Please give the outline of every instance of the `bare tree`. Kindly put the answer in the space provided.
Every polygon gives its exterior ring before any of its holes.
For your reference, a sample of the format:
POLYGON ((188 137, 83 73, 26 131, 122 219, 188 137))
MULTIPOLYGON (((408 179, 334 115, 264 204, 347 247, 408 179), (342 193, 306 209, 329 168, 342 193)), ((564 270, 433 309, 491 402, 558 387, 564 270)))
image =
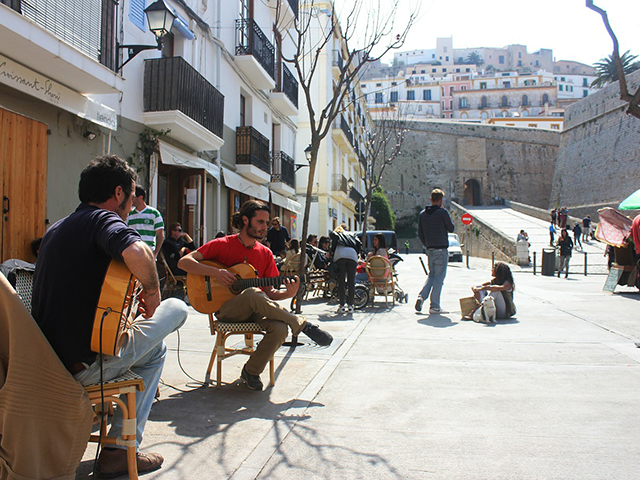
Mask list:
MULTIPOLYGON (((317 163, 317 156, 321 143, 331 131, 333 122, 339 114, 345 110, 353 99, 351 93, 365 66, 380 59, 391 50, 401 48, 416 18, 417 11, 413 10, 401 26, 396 24, 396 16, 401 0, 353 0, 340 2, 344 11, 337 12, 333 1, 300 0, 298 15, 290 29, 296 48, 292 56, 283 55, 283 61, 295 67, 304 102, 307 106, 310 129, 311 153, 302 230, 302 240, 307 239, 312 191, 317 163), (339 77, 333 81, 333 91, 324 105, 318 105, 314 90, 318 88, 319 68, 325 55, 334 53, 327 52, 334 34, 340 44, 339 59, 341 65, 339 77)), ((298 293, 297 308, 299 312, 302 291, 298 293)), ((301 262, 299 274, 304 274, 304 262, 301 262)))
POLYGON ((401 108, 397 108, 381 113, 374 123, 373 132, 366 143, 367 157, 367 166, 364 180, 365 186, 365 201, 363 229, 362 235, 364 240, 367 228, 367 219, 371 210, 372 197, 375 190, 380 184, 386 169, 400 154, 406 135, 409 130, 407 122, 401 108))
POLYGON ((606 11, 594 4, 593 0, 586 0, 586 7, 598 13, 602 18, 606 29, 613 42, 613 52, 612 57, 615 64, 619 81, 620 95, 621 100, 629 102, 629 106, 627 109, 627 113, 640 118, 640 88, 632 95, 629 93, 622 61, 619 52, 619 45, 618 40, 610 24, 606 11))

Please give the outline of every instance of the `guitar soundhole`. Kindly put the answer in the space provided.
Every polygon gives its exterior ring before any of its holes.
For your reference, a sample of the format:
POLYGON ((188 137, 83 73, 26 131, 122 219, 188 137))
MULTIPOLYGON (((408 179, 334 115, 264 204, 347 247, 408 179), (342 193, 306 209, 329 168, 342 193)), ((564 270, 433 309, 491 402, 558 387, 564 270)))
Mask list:
POLYGON ((230 288, 231 294, 232 292, 235 296, 236 295, 240 293, 244 290, 242 283, 243 278, 239 275, 236 275, 237 280, 234 283, 230 288))

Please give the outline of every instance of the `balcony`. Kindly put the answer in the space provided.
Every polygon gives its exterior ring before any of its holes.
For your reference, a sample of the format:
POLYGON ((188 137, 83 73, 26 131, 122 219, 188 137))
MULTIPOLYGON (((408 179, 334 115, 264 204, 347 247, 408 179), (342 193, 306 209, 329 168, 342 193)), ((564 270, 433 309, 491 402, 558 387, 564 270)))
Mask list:
POLYGON ((285 115, 292 116, 298 114, 298 83, 296 79, 291 73, 284 63, 282 65, 281 74, 275 90, 269 93, 269 97, 275 108, 285 115))
POLYGON ((353 187, 352 187, 350 191, 349 198, 355 202, 357 205, 360 201, 361 203, 364 199, 364 196, 357 190, 353 187))
POLYGON ((269 183, 271 180, 271 167, 269 145, 269 140, 254 128, 250 126, 236 127, 236 172, 251 180, 261 184, 269 183))
POLYGON ((181 57, 170 57, 145 60, 143 103, 143 121, 145 125, 157 130, 170 130, 169 136, 198 151, 219 149, 223 144, 224 96, 197 71, 181 57))
POLYGON ((348 197, 348 183, 347 179, 344 175, 340 174, 333 174, 332 183, 332 191, 338 193, 342 200, 346 200, 348 197))
POLYGON ((332 61, 332 65, 334 68, 334 73, 335 73, 339 76, 342 71, 343 71, 344 67, 343 61, 342 52, 341 50, 333 50, 332 52, 333 56, 332 61))
POLYGON ((109 94, 123 92, 124 80, 112 70, 115 62, 113 21, 115 17, 115 4, 106 1, 104 11, 100 0, 87 1, 84 9, 79 9, 74 2, 49 2, 37 9, 33 6, 34 2, 3 1, 0 10, 0 44, 4 47, 3 52, 13 60, 47 78, 39 79, 43 82, 49 79, 59 83, 81 94, 109 94))
POLYGON ((335 119, 332 131, 333 136, 337 143, 341 145, 345 150, 349 150, 353 149, 353 135, 345 118, 343 114, 338 116, 340 117, 335 119))
POLYGON ((365 157, 361 152, 359 155, 359 160, 362 166, 366 171, 367 166, 367 162, 365 157))
POLYGON ((259 89, 268 90, 275 88, 275 62, 274 47, 269 41, 257 24, 252 18, 236 20, 236 40, 235 61, 238 66, 249 79, 254 86, 259 89))
POLYGON ((295 167, 294 160, 284 152, 278 151, 273 153, 272 162, 273 168, 273 172, 271 176, 271 189, 286 196, 290 196, 295 194, 295 167))

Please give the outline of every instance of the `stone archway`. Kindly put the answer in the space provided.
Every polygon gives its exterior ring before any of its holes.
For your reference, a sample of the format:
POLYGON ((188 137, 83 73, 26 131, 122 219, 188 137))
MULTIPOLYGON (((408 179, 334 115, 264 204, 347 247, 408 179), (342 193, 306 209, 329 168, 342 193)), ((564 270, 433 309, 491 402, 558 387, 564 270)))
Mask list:
POLYGON ((470 179, 465 182, 464 191, 463 201, 464 205, 477 206, 482 204, 481 186, 477 179, 470 179))

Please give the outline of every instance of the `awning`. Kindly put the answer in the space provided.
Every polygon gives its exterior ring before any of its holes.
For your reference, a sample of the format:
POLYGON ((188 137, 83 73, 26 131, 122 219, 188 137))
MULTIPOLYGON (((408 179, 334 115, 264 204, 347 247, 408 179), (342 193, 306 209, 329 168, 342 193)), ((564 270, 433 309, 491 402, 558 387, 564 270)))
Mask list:
POLYGON ((275 192, 271 190, 271 199, 273 203, 290 211, 294 212, 298 214, 302 213, 302 205, 299 203, 289 198, 275 192))
POLYGON ((268 202, 269 200, 269 189, 266 187, 255 183, 225 168, 222 169, 224 183, 227 187, 242 193, 259 199, 268 202))
POLYGON ((204 169, 219 182, 220 180, 220 168, 219 166, 184 151, 167 143, 158 140, 159 145, 161 162, 166 165, 172 165, 184 168, 204 169))

